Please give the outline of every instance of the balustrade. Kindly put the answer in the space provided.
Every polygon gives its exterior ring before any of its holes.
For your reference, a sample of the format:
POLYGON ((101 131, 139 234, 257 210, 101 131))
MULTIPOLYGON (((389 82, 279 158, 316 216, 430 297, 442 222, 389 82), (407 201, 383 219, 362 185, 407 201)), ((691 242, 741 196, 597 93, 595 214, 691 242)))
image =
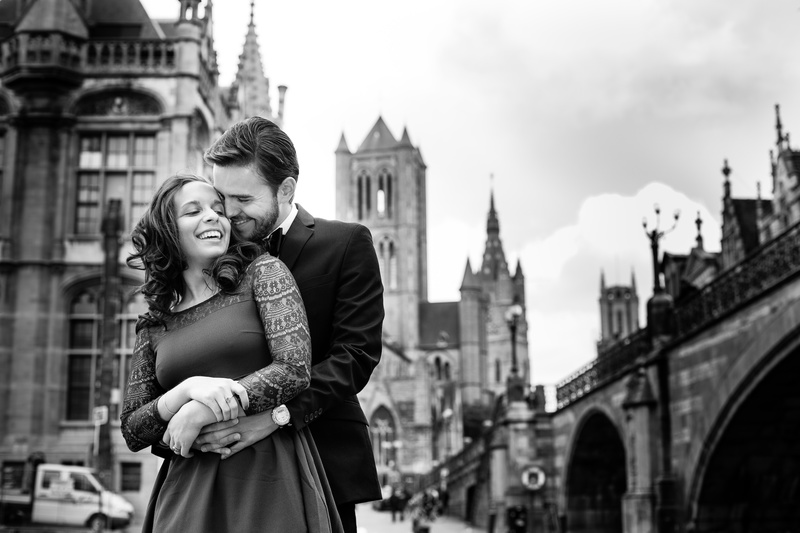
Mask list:
MULTIPOLYGON (((675 308, 677 331, 676 338, 680 339, 696 332, 800 273, 800 223, 791 227, 774 239, 762 245, 741 262, 718 276, 710 283, 678 303, 675 308)), ((557 385, 557 409, 563 408, 572 402, 634 368, 639 357, 647 355, 651 348, 647 330, 642 329, 599 354, 598 358, 575 372, 557 385)))

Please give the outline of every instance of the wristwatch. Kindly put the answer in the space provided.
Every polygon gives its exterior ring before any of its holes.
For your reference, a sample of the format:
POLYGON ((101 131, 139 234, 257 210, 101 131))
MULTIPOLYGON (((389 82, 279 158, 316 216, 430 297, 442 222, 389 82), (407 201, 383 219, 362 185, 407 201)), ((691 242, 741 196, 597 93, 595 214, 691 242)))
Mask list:
POLYGON ((287 407, 283 403, 273 409, 271 416, 273 421, 277 426, 282 427, 289 425, 291 418, 290 413, 287 407))

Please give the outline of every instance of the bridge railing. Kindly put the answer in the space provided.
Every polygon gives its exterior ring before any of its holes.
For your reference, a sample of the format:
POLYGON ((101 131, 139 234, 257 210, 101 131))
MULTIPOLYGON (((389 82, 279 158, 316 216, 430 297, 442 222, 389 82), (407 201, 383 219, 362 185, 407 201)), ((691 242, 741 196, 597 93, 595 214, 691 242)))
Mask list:
MULTIPOLYGON (((788 229, 780 235, 760 247, 738 264, 717 276, 713 281, 679 303, 675 309, 677 331, 676 338, 685 337, 703 328, 790 278, 800 273, 800 222, 788 229)), ((615 344, 596 359, 570 375, 556 386, 557 409, 563 408, 572 402, 625 373, 635 366, 638 358, 647 355, 652 348, 647 330, 642 329, 615 344)))
POLYGON ((738 264, 718 276, 710 283, 676 306, 677 336, 684 337, 702 328, 800 272, 800 224, 796 224, 774 239, 764 244, 738 264))
POLYGON ((605 351, 601 353, 599 357, 578 370, 559 383, 556 387, 556 397, 557 409, 560 409, 634 367, 639 357, 647 355, 651 349, 651 343, 647 329, 642 329, 616 343, 605 351))

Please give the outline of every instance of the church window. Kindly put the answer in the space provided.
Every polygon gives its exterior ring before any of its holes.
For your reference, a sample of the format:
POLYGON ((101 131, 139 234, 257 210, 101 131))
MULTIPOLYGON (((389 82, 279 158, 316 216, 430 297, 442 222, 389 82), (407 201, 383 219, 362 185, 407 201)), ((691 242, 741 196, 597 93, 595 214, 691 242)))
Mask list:
POLYGON ((3 178, 5 162, 5 132, 2 130, 0 130, 0 190, 2 190, 3 178))
POLYGON ((501 371, 501 363, 499 359, 495 359, 495 380, 498 384, 502 382, 501 371))
POLYGON ((388 467, 392 463, 396 463, 396 453, 399 443, 396 439, 396 432, 394 420, 389 410, 385 407, 381 406, 375 412, 371 418, 369 427, 371 435, 372 445, 376 464, 380 467, 388 467))
POLYGON ((379 218, 391 217, 392 204, 391 191, 391 176, 385 168, 378 176, 378 188, 376 198, 376 208, 379 218))
POLYGON ((364 216, 369 218, 371 209, 371 179, 369 175, 365 175, 365 183, 364 206, 364 216))
POLYGON ((435 371, 437 381, 442 379, 442 368, 441 361, 437 356, 434 363, 435 365, 435 371))
POLYGON ((80 235, 99 235, 102 215, 106 203, 114 197, 122 200, 126 223, 126 230, 130 230, 144 212, 154 191, 156 158, 155 135, 126 133, 121 134, 101 133, 93 133, 80 136, 76 189, 74 232, 80 235))
MULTIPOLYGON (((100 311, 99 290, 84 290, 74 297, 69 310, 67 392, 66 420, 89 420, 94 403, 94 384, 99 380, 100 360, 102 353, 102 318, 100 311)), ((118 329, 112 371, 113 378, 112 387, 118 392, 114 393, 119 399, 123 396, 130 368, 135 338, 135 326, 138 315, 146 311, 146 306, 140 293, 128 302, 125 310, 116 317, 118 329)), ((118 418, 119 402, 112 403, 112 410, 108 415, 113 418, 118 418)))
POLYGON ((356 197, 357 205, 357 214, 358 220, 363 219, 364 215, 364 207, 363 203, 364 191, 364 177, 360 175, 357 179, 357 199, 356 197))
POLYGON ((445 362, 443 366, 444 372, 444 379, 448 381, 451 379, 450 370, 450 364, 449 362, 445 362))
POLYGON ((396 251, 394 243, 390 241, 389 246, 389 289, 397 289, 398 283, 398 270, 397 266, 398 264, 396 251))

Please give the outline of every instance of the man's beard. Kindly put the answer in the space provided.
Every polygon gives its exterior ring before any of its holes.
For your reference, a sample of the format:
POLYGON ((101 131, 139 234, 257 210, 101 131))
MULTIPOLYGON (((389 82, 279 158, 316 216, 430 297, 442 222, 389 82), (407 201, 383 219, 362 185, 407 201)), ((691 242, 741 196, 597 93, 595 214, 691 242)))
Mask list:
POLYGON ((264 218, 255 220, 256 226, 252 235, 247 240, 260 245, 272 231, 276 224, 279 215, 279 211, 277 198, 273 199, 272 209, 268 212, 264 218))

